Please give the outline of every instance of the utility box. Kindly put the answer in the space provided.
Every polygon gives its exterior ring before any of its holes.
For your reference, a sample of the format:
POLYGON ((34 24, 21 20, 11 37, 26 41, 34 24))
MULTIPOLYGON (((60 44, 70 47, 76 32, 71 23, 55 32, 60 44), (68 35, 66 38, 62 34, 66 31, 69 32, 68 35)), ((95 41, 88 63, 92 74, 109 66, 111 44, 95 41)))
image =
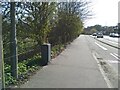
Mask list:
POLYGON ((40 64, 43 66, 47 65, 48 63, 51 59, 51 45, 49 44, 43 44, 41 47, 41 59, 40 64))

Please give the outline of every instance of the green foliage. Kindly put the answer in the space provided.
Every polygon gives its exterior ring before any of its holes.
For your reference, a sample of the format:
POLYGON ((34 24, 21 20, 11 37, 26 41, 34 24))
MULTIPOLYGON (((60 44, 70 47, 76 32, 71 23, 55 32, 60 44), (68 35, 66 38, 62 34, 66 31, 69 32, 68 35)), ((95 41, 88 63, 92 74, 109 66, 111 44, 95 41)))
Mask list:
POLYGON ((52 46, 51 53, 51 57, 53 58, 58 55, 62 52, 63 49, 64 51, 65 45, 61 44, 58 45, 56 45, 52 46))
POLYGON ((34 40, 38 42, 39 45, 44 44, 42 43, 47 42, 47 36, 51 29, 51 27, 50 23, 53 18, 53 12, 55 12, 55 3, 53 2, 50 3, 46 2, 31 2, 27 3, 23 3, 23 5, 22 10, 24 7, 24 9, 28 14, 25 18, 23 14, 21 17, 21 18, 20 22, 19 20, 20 26, 18 24, 18 26, 20 29, 22 25, 23 28, 23 26, 27 27, 25 28, 26 30, 24 31, 28 33, 28 29, 29 31, 29 36, 34 39, 34 40))
POLYGON ((37 66, 36 66, 31 66, 30 68, 29 66, 28 72, 34 72, 39 69, 38 68, 37 66))
POLYGON ((83 28, 83 24, 80 15, 79 17, 79 13, 77 13, 79 9, 79 7, 77 7, 79 4, 77 6, 77 3, 62 3, 60 4, 61 6, 58 10, 57 16, 58 14, 58 21, 55 28, 53 30, 50 34, 49 38, 51 39, 49 40, 54 46, 54 44, 58 44, 60 43, 64 44, 73 40, 79 36, 83 28), (78 9, 76 10, 75 10, 76 8, 78 9), (68 8, 69 6, 69 10, 68 8))
POLYGON ((10 73, 11 69, 11 66, 8 64, 3 65, 5 66, 4 69, 5 73, 10 73))
POLYGON ((37 55, 32 58, 28 60, 18 63, 18 79, 15 79, 11 74, 11 66, 9 64, 5 64, 5 69, 4 67, 5 73, 5 85, 8 86, 13 85, 17 85, 19 83, 23 83, 27 78, 28 80, 29 75, 35 72, 37 72, 35 71, 39 69, 39 67, 40 67, 38 62, 40 62, 40 57, 41 56, 37 55))
POLYGON ((98 31, 94 28, 92 28, 90 32, 92 33, 90 34, 96 33, 98 31))
POLYGON ((6 86, 11 85, 18 83, 17 82, 17 80, 11 76, 11 73, 6 73, 5 76, 5 85, 8 85, 6 86))
MULTIPOLYGON (((16 20, 17 46, 18 54, 21 54, 29 51, 34 49, 37 46, 39 46, 44 43, 50 42, 52 45, 52 56, 58 55, 64 48, 65 45, 73 40, 79 36, 83 28, 83 21, 84 17, 86 17, 85 13, 86 9, 84 8, 86 4, 85 2, 69 2, 71 3, 65 2, 58 3, 52 2, 16 2, 16 20)), ((31 58, 18 63, 18 72, 19 80, 17 80, 11 76, 11 65, 7 64, 5 64, 5 77, 6 85, 14 84, 18 84, 18 81, 24 81, 24 79, 27 79, 30 73, 34 72, 39 69, 38 68, 40 64, 41 57, 40 54, 38 54, 31 58)), ((4 45, 3 45, 5 57, 6 58, 8 58, 10 53, 10 34, 10 9, 10 3, 4 3, 3 5, 4 7, 3 12, 3 28, 2 26, 3 34, 3 41, 4 45)), ((6 63, 8 61, 5 59, 6 63)))
POLYGON ((18 74, 21 74, 19 75, 24 74, 27 72, 27 67, 25 63, 18 63, 18 74))
POLYGON ((37 55, 32 58, 28 60, 27 61, 26 65, 29 67, 35 66, 39 66, 40 64, 41 57, 39 53, 38 55, 37 55))
POLYGON ((37 46, 37 42, 34 41, 34 39, 28 37, 28 38, 21 40, 22 39, 18 38, 18 54, 25 53, 27 51, 32 50, 35 46, 36 44, 37 46))
POLYGON ((5 64, 5 69, 4 67, 5 75, 5 85, 7 85, 7 86, 11 84, 14 84, 18 81, 16 79, 12 77, 11 72, 11 66, 7 64, 5 64))

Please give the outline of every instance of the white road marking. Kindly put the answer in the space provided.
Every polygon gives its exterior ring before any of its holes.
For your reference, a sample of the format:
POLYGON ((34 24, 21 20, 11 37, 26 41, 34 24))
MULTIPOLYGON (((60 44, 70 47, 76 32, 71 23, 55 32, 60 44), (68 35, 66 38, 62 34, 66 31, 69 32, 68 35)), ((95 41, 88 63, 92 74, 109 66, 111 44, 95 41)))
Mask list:
POLYGON ((96 42, 94 43, 104 50, 106 50, 108 49, 102 46, 96 42))
POLYGON ((99 69, 106 83, 108 87, 109 88, 113 88, 112 84, 111 83, 107 77, 106 77, 105 73, 100 64, 97 58, 93 52, 92 54, 94 58, 98 64, 99 69))
POLYGON ((114 44, 117 44, 118 46, 118 43, 111 41, 107 40, 110 42, 114 44))
POLYGON ((113 54, 116 55, 119 59, 119 55, 115 53, 113 54))
POLYGON ((103 60, 110 63, 118 64, 119 62, 116 60, 103 60))
POLYGON ((120 60, 117 56, 112 53, 109 54, 111 55, 115 58, 119 60, 120 60))

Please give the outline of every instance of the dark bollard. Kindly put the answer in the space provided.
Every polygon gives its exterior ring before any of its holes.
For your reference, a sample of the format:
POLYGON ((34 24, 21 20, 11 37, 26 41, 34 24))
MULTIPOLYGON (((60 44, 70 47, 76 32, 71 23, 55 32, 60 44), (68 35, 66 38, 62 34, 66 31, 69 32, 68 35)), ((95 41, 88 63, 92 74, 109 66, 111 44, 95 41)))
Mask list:
POLYGON ((41 46, 41 56, 42 58, 40 64, 43 66, 47 65, 48 63, 51 59, 51 45, 49 44, 45 44, 41 46))

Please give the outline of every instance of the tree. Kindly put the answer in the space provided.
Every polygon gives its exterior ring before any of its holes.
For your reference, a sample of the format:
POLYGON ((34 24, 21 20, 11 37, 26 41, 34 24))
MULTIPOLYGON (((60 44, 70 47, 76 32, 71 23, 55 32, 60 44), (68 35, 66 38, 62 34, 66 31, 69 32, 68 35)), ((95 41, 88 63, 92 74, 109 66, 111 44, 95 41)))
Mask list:
MULTIPOLYGON (((63 44, 64 43, 71 41, 77 37, 81 32, 83 28, 83 21, 81 20, 85 19, 81 16, 83 15, 81 11, 79 10, 82 10, 83 7, 82 6, 83 3, 81 2, 61 2, 58 6, 58 10, 57 8, 58 12, 57 11, 58 22, 56 28, 56 30, 54 30, 54 34, 55 32, 57 37, 59 37, 54 39, 56 39, 55 41, 59 40, 60 37, 62 39, 60 40, 63 44)), ((55 37, 54 35, 53 37, 55 37)), ((83 10, 84 12, 84 9, 83 10)))
POLYGON ((90 32, 92 33, 90 34, 96 33, 98 31, 94 28, 92 28, 90 32))
POLYGON ((48 33, 49 33, 51 29, 51 25, 50 22, 52 18, 54 13, 53 13, 55 10, 55 3, 41 2, 31 2, 27 3, 24 3, 24 9, 25 7, 24 12, 25 10, 24 14, 25 12, 24 16, 25 16, 24 18, 22 14, 21 18, 22 19, 20 19, 24 26, 25 25, 29 30, 26 32, 31 32, 31 37, 35 39, 38 43, 40 45, 45 42, 46 42, 46 37, 47 39, 48 33), (26 17, 25 15, 26 13, 26 17))

